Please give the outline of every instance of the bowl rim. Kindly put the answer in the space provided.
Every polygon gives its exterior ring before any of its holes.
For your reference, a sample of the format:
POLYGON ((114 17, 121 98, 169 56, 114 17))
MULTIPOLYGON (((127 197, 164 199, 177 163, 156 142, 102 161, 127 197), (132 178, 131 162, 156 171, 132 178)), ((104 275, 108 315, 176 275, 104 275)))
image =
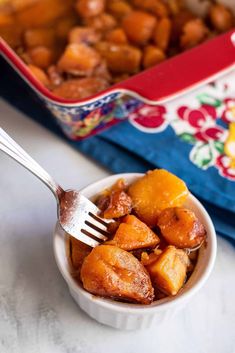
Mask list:
MULTIPOLYGON (((21 77, 44 101, 66 107, 83 107, 87 105, 94 105, 98 100, 105 101, 111 95, 117 96, 122 95, 126 95, 140 100, 147 104, 158 105, 179 97, 189 90, 194 89, 201 85, 212 81, 233 70, 235 66, 234 58, 235 52, 235 32, 234 29, 222 34, 221 34, 195 47, 166 60, 161 63, 132 76, 125 80, 89 97, 78 100, 61 98, 55 95, 46 88, 30 71, 27 66, 2 38, 0 38, 0 53, 21 77), (214 59, 205 61, 205 57, 214 59), (190 70, 193 65, 194 70, 190 70), (185 71, 188 66, 189 71, 185 71), (174 80, 171 79, 174 74, 174 80), (218 52, 218 45, 220 49, 218 52)), ((97 108, 95 105, 93 109, 97 108)))
MULTIPOLYGON (((161 302, 161 300, 156 301, 149 305, 136 304, 120 302, 115 301, 111 299, 96 296, 86 291, 83 287, 79 285, 68 271, 61 265, 57 251, 57 244, 56 240, 59 224, 57 224, 53 234, 53 244, 55 260, 60 271, 70 289, 101 307, 117 312, 126 312, 134 314, 141 314, 143 310, 145 314, 152 313, 155 311, 160 311, 180 304, 188 299, 198 291, 199 291, 206 281, 211 273, 214 266, 217 249, 217 243, 215 230, 211 219, 204 207, 197 198, 190 193, 189 197, 191 200, 202 213, 206 220, 207 230, 210 237, 208 240, 210 247, 207 244, 208 254, 207 265, 200 276, 193 285, 192 287, 186 289, 186 291, 180 295, 175 297, 171 297, 170 301, 161 302)), ((132 177, 134 178, 143 176, 145 173, 121 173, 108 176, 88 185, 81 190, 82 194, 91 188, 96 188, 101 183, 105 183, 109 184, 120 178, 132 177)))

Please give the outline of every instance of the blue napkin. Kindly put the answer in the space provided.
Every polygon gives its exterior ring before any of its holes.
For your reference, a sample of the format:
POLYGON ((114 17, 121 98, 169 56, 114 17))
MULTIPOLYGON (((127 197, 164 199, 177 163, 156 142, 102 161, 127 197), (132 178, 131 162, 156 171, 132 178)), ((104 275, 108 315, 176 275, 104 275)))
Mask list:
MULTIPOLYGON (((95 136, 80 142, 66 140, 74 147, 109 169, 112 173, 133 172, 144 172, 150 169, 159 168, 164 168, 176 174, 186 182, 191 192, 202 201, 212 218, 216 228, 217 233, 229 239, 235 244, 235 181, 230 180, 220 175, 218 168, 212 167, 205 169, 200 168, 189 159, 190 152, 193 146, 187 140, 191 137, 187 134, 180 139, 174 132, 170 126, 164 128, 162 132, 148 133, 148 123, 143 129, 139 129, 128 121, 125 121, 95 136)), ((0 59, 1 80, 0 87, 0 94, 9 102, 35 120, 60 136, 60 137, 65 138, 58 127, 51 115, 38 101, 27 86, 10 67, 6 64, 4 60, 0 59)))
MULTIPOLYGON (((197 183, 195 177, 191 178, 187 170, 183 167, 185 159, 178 152, 176 156, 169 154, 169 159, 164 157, 161 161, 161 150, 159 160, 157 157, 154 163, 155 153, 148 158, 148 155, 144 156, 145 139, 139 139, 142 143, 143 148, 140 153, 134 149, 131 151, 124 147, 119 145, 120 141, 118 137, 126 137, 123 146, 128 145, 133 138, 132 129, 125 121, 119 125, 112 128, 104 132, 99 135, 80 142, 71 142, 74 146, 106 167, 115 173, 128 172, 145 172, 148 170, 160 167, 165 168, 181 177, 185 180, 190 190, 203 204, 213 220, 217 233, 230 240, 235 244, 235 213, 233 209, 235 201, 231 202, 231 211, 229 201, 224 202, 223 197, 219 191, 218 196, 217 204, 221 198, 222 204, 226 207, 220 207, 215 205, 213 197, 213 190, 210 190, 210 196, 206 194, 205 183, 210 181, 213 176, 206 175, 204 184, 203 179, 197 183), (128 135, 123 135, 124 131, 128 131, 128 135), (181 172, 180 166, 183 168, 181 172)), ((151 144, 151 139, 155 140, 152 135, 147 143, 151 144)), ((174 142, 169 145, 174 147, 174 142)), ((229 187, 234 188, 233 184, 229 187)), ((235 196, 234 190, 232 196, 235 196)))

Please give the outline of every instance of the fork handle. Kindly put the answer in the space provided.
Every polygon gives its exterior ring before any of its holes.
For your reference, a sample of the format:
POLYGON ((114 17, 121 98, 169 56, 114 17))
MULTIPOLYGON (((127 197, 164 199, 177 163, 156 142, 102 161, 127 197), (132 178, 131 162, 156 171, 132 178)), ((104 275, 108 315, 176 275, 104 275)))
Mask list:
POLYGON ((31 172, 37 177, 52 191, 58 203, 61 195, 64 191, 57 182, 56 183, 48 173, 20 146, 0 127, 0 150, 1 150, 27 169, 31 172))

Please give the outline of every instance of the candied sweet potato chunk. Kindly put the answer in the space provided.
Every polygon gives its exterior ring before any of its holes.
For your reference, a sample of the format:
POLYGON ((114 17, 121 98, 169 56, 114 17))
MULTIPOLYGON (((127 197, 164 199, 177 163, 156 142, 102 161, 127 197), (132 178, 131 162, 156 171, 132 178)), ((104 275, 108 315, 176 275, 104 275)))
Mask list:
POLYGON ((222 4, 219 4, 215 3, 210 6, 209 13, 209 17, 210 21, 214 28, 220 32, 224 32, 232 28, 235 24, 235 19, 233 14, 232 11, 227 8, 222 4))
POLYGON ((115 298, 143 304, 150 304, 153 299, 153 288, 148 274, 143 265, 130 253, 115 246, 107 245, 101 245, 94 248, 91 252, 85 259, 82 265, 81 272, 81 278, 84 288, 91 293, 102 296, 115 298))
POLYGON ((162 49, 164 51, 167 49, 169 44, 171 33, 172 24, 170 19, 166 17, 164 18, 162 18, 158 23, 154 31, 153 35, 154 41, 158 48, 162 49))
POLYGON ((117 28, 107 33, 106 38, 107 41, 117 44, 127 44, 128 42, 127 37, 123 29, 121 28, 117 28))
POLYGON ((183 250, 175 248, 174 246, 169 246, 157 257, 156 261, 146 266, 153 284, 153 286, 159 289, 165 293, 169 295, 176 295, 183 285, 185 281, 186 277, 187 268, 189 264, 189 259, 187 255, 183 250))
POLYGON ((24 42, 27 48, 31 48, 35 47, 42 46, 50 47, 54 45, 56 40, 55 36, 55 32, 53 29, 45 28, 36 28, 34 29, 29 29, 24 32, 24 42))
POLYGON ((93 28, 87 27, 80 27, 76 26, 78 27, 73 27, 69 33, 69 42, 72 43, 78 43, 76 44, 82 43, 86 44, 91 45, 98 42, 100 38, 100 34, 93 28))
POLYGON ((165 60, 166 58, 164 51, 157 47, 152 45, 149 45, 145 47, 143 57, 143 65, 145 69, 146 69, 155 65, 165 60))
POLYGON ((104 218, 110 219, 115 218, 119 218, 128 214, 131 212, 132 204, 131 198, 127 195, 125 191, 121 190, 115 190, 113 191, 112 191, 109 198, 108 207, 104 210, 103 214, 104 218))
POLYGON ((160 239, 145 223, 141 222, 138 218, 133 215, 127 215, 120 224, 115 234, 113 239, 107 242, 107 243, 111 245, 115 245, 123 249, 128 251, 136 249, 144 248, 148 248, 155 247, 159 243, 160 239))
POLYGON ((126 15, 132 11, 132 8, 128 2, 120 0, 116 0, 118 1, 107 1, 107 6, 108 10, 113 16, 119 20, 120 20, 126 16, 126 15))
POLYGON ((31 49, 27 52, 31 60, 32 64, 43 69, 45 69, 49 67, 52 64, 53 60, 53 51, 50 49, 44 46, 39 46, 31 49))
POLYGON ((51 90, 56 95, 62 97, 66 99, 80 99, 96 94, 96 93, 105 89, 108 87, 108 82, 105 80, 98 77, 89 77, 91 78, 73 79, 69 79, 63 82, 58 86, 51 90))
POLYGON ((166 208, 170 207, 174 207, 181 206, 184 202, 188 194, 188 189, 184 182, 176 176, 169 172, 163 169, 156 170, 147 172, 147 174, 137 180, 129 186, 128 193, 132 200, 134 210, 139 218, 149 226, 155 226, 157 223, 157 219, 161 211, 166 208))
POLYGON ((107 65, 111 72, 116 73, 134 73, 139 71, 142 53, 138 48, 128 45, 124 45, 111 43, 107 42, 101 42, 96 45, 97 49, 100 53, 102 57, 107 61, 107 65))
POLYGON ((104 33, 112 29, 117 25, 117 21, 116 20, 113 16, 108 13, 103 13, 97 16, 85 19, 84 22, 86 26, 93 28, 103 33, 104 33))
POLYGON ((100 62, 101 60, 100 56, 98 52, 92 48, 82 43, 79 44, 73 43, 67 46, 63 54, 59 60, 57 65, 59 70, 63 72, 70 73, 74 75, 86 76, 87 75, 89 76, 95 68, 100 62))
POLYGON ((184 25, 183 29, 183 33, 181 36, 180 40, 180 44, 183 49, 188 49, 193 47, 204 41, 207 37, 209 33, 208 29, 202 20, 198 18, 189 21, 184 25))
POLYGON ((192 248, 197 246, 201 244, 205 239, 206 235, 206 231, 203 225, 192 211, 188 209, 180 207, 175 207, 164 209, 159 215, 157 224, 159 227, 163 236, 169 244, 174 245, 180 248, 192 248))
POLYGON ((30 64, 29 63, 28 68, 35 77, 35 78, 39 80, 43 85, 48 86, 50 85, 50 82, 48 77, 44 71, 38 67, 34 65, 30 64))
POLYGON ((68 242, 69 240, 69 255, 71 263, 72 266, 74 271, 79 274, 81 269, 82 264, 86 256, 91 252, 92 248, 76 239, 77 238, 71 237, 69 236, 68 242))
POLYGON ((14 25, 14 16, 11 14, 5 13, 2 11, 1 13, 1 7, 0 9, 0 28, 5 27, 10 26, 10 27, 14 25))
POLYGON ((129 40, 136 44, 141 45, 146 44, 152 35, 155 26, 157 21, 155 17, 148 13, 143 11, 131 11, 123 20, 123 28, 129 40))
MULTIPOLYGON (((46 25, 50 25, 56 20, 62 16, 66 16, 72 9, 73 4, 73 0, 40 0, 35 2, 32 6, 28 6, 20 11, 16 11, 15 14, 18 23, 26 29, 29 28, 34 28, 41 27, 46 25)), ((18 0, 21 1, 23 0, 18 0)))
POLYGON ((110 198, 111 193, 115 191, 126 191, 126 189, 127 187, 123 178, 121 178, 117 180, 111 187, 104 190, 98 196, 96 200, 96 204, 99 209, 104 212, 108 207, 109 206, 110 198))
POLYGON ((105 0, 77 0, 75 7, 77 11, 80 16, 85 18, 88 17, 92 17, 96 16, 100 14, 104 11, 105 7, 105 0))

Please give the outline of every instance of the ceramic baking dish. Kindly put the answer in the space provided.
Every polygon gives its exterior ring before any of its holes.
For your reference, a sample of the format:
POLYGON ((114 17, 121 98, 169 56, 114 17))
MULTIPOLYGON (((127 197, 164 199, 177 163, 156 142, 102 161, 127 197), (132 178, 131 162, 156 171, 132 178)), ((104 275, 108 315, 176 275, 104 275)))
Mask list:
MULTIPOLYGON (((177 99, 177 97, 184 95, 186 106, 192 90, 233 72, 235 74, 235 31, 230 31, 206 42, 200 45, 195 48, 176 56, 154 67, 144 71, 91 97, 77 101, 68 100, 61 98, 55 96, 36 79, 29 71, 26 66, 22 61, 7 44, 3 39, 0 39, 0 52, 6 60, 28 84, 41 101, 51 112, 64 132, 69 138, 77 140, 87 137, 96 133, 127 118, 130 113, 142 104, 156 106, 163 103, 166 106, 177 99)), ((197 1, 190 1, 191 7, 197 3, 197 1)), ((222 1, 229 5, 229 1, 222 1)), ((195 10, 199 10, 198 6, 195 10)))

